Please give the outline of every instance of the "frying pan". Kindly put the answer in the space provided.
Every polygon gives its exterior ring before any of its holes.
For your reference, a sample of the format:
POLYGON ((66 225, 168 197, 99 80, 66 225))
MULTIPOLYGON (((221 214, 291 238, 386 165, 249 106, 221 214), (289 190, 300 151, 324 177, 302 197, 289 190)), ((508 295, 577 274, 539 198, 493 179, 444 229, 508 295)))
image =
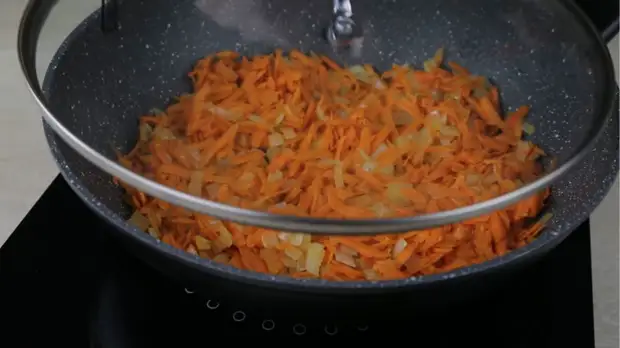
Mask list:
MULTIPOLYGON (((41 88, 36 75, 35 63, 37 39, 56 1, 30 0, 23 16, 19 39, 19 54, 25 77, 44 114, 45 134, 52 153, 64 178, 83 201, 112 226, 111 230, 143 260, 167 274, 198 287, 240 283, 260 285, 251 289, 278 289, 308 294, 351 294, 351 288, 358 293, 377 294, 392 290, 409 290, 438 286, 446 287, 475 276, 495 274, 538 257, 558 244, 588 217, 605 196, 618 172, 618 115, 617 92, 611 61, 603 39, 578 7, 569 1, 494 0, 474 1, 360 0, 351 2, 357 23, 363 28, 363 45, 360 58, 334 51, 322 34, 333 18, 331 3, 276 0, 178 0, 118 1, 112 30, 102 30, 99 10, 84 20, 64 41, 50 65, 41 88), (198 58, 219 50, 237 50, 244 54, 265 53, 277 48, 298 48, 327 54, 339 62, 350 63, 358 59, 384 70, 393 63, 418 65, 440 47, 445 47, 448 57, 500 86, 502 103, 505 109, 528 103, 533 109, 527 121, 537 128, 532 140, 558 159, 558 168, 517 194, 494 201, 494 205, 428 218, 345 223, 329 222, 322 224, 245 212, 199 200, 180 199, 179 193, 161 190, 112 166, 115 147, 125 153, 137 140, 137 117, 156 107, 163 108, 172 97, 191 90, 186 75, 198 58), (161 243, 126 222, 131 210, 123 202, 121 190, 112 183, 111 173, 147 192, 191 208, 236 220, 274 227, 291 226, 300 231, 313 226, 319 232, 345 233, 358 228, 358 232, 391 232, 443 224, 500 207, 552 183, 551 221, 540 237, 527 246, 490 261, 446 273, 392 281, 342 282, 277 277, 239 270, 185 253, 161 243)), ((114 18, 109 12, 104 18, 114 18)))

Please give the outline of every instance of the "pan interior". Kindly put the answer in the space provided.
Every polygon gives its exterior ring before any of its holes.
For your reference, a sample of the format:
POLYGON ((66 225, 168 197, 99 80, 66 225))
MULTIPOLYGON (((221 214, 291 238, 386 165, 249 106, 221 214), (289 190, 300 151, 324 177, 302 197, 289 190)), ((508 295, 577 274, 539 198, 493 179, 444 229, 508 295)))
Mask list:
MULTIPOLYGON (((229 1, 207 0, 151 0, 147 1, 119 1, 119 31, 107 33, 101 32, 98 14, 93 14, 77 27, 60 48, 48 72, 44 87, 51 111, 72 132, 95 149, 111 158, 115 158, 114 148, 126 153, 137 140, 137 118, 152 109, 165 107, 173 97, 191 91, 187 74, 198 59, 216 51, 235 50, 247 55, 295 48, 325 54, 342 63, 352 63, 349 58, 335 55, 321 34, 331 18, 330 3, 277 0, 243 0, 229 1)), ((558 164, 566 161, 582 142, 592 136, 592 126, 600 113, 606 69, 605 55, 598 43, 561 1, 510 1, 492 0, 472 2, 404 0, 384 1, 359 0, 353 3, 353 11, 364 27, 365 37, 361 60, 383 70, 395 63, 419 66, 440 47, 445 47, 448 60, 455 61, 477 74, 485 76, 500 87, 503 107, 508 111, 526 103, 533 108, 527 122, 536 127, 532 140, 558 159, 558 164)), ((84 187, 112 212, 126 218, 129 212, 122 200, 122 194, 108 175, 97 169, 61 142, 54 140, 55 151, 84 187)), ((569 218, 571 208, 591 199, 563 191, 564 184, 554 188, 552 231, 560 228, 569 218)))

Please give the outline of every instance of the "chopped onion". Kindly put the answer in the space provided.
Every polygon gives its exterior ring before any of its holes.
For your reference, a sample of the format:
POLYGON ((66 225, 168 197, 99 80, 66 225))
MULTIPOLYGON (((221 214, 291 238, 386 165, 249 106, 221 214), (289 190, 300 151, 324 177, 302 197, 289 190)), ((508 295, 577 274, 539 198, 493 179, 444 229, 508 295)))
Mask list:
POLYGON ((176 139, 175 135, 174 135, 170 129, 158 126, 153 132, 153 136, 157 139, 162 140, 169 140, 176 139))
POLYGON ((412 135, 412 138, 418 146, 420 151, 425 149, 432 144, 432 138, 429 129, 425 127, 422 127, 416 134, 412 135))
POLYGON ((250 181, 254 180, 255 176, 255 174, 251 172, 244 172, 239 178, 240 181, 250 181))
POLYGON ((380 154, 386 150, 387 150, 387 145, 386 145, 383 143, 381 143, 377 148, 373 154, 371 155, 372 159, 377 159, 377 158, 380 154))
POLYGON ((149 112, 155 116, 162 115, 162 114, 165 115, 165 111, 162 110, 158 108, 152 108, 149 112))
POLYGON ((425 61, 424 61, 423 65, 424 69, 424 71, 428 72, 432 72, 436 67, 437 69, 437 64, 434 59, 429 59, 425 61))
POLYGON ((535 130, 535 127, 532 125, 528 123, 524 123, 522 127, 524 133, 528 134, 526 135, 530 135, 534 134, 535 130))
POLYGON ((354 249, 342 244, 340 244, 338 248, 339 252, 340 252, 347 255, 353 256, 357 256, 358 254, 359 253, 355 250, 354 249))
POLYGON ((128 220, 128 222, 134 225, 139 229, 146 232, 150 224, 150 222, 147 217, 146 217, 137 211, 136 210, 128 220))
POLYGON ((363 66, 359 65, 353 65, 355 66, 351 66, 348 70, 359 80, 366 83, 372 83, 372 78, 368 72, 363 66))
POLYGON ((307 250, 308 246, 311 244, 312 240, 312 236, 309 234, 301 234, 302 236, 302 242, 300 246, 301 249, 303 250, 307 250))
POLYGON ((288 140, 293 139, 297 136, 297 135, 294 129, 289 127, 285 127, 287 128, 282 128, 281 131, 283 135, 284 138, 288 140))
POLYGON ((401 238, 395 244, 392 251, 392 257, 395 258, 401 253, 402 253, 407 246, 407 241, 401 238))
POLYGON ((476 174, 468 174, 465 179, 466 184, 470 186, 479 184, 481 177, 480 175, 476 174))
POLYGON ((362 169, 367 172, 373 172, 376 167, 376 164, 373 162, 366 162, 362 165, 362 169))
POLYGON ((202 171, 195 171, 193 172, 192 172, 188 186, 188 193, 195 196, 201 196, 202 194, 202 189, 204 176, 204 172, 202 171))
POLYGON ((301 246, 304 240, 304 235, 299 233, 293 233, 289 235, 288 241, 291 245, 296 246, 301 246))
POLYGON ((290 235, 290 233, 284 232, 279 232, 278 234, 278 238, 282 241, 287 241, 290 235))
POLYGON ((364 151, 360 149, 360 154, 365 161, 370 161, 373 159, 368 155, 364 152, 364 151))
POLYGON ((459 131, 456 127, 445 125, 443 125, 439 130, 442 135, 452 137, 456 137, 460 136, 460 132, 459 131))
POLYGON ((188 147, 187 153, 188 153, 192 161, 192 163, 196 168, 200 166, 201 158, 200 150, 196 148, 192 147, 188 147))
POLYGON ((285 266, 296 271, 297 269, 298 262, 297 261, 285 256, 286 257, 282 257, 282 262, 284 265, 285 266))
POLYGON ((143 123, 139 125, 139 139, 141 142, 145 142, 149 140, 153 131, 152 127, 149 124, 143 123))
POLYGON ((209 240, 199 235, 198 234, 195 238, 195 242, 198 250, 200 251, 211 250, 212 244, 213 243, 209 240))
POLYGON ((339 262, 354 268, 356 267, 356 264, 354 258, 350 255, 342 253, 343 252, 335 251, 334 256, 335 260, 339 262))
POLYGON ((223 246, 226 248, 230 247, 233 243, 233 238, 231 233, 222 222, 218 221, 216 225, 217 228, 219 233, 218 236, 217 241, 223 246))
POLYGON ((323 245, 318 243, 311 243, 308 248, 306 255, 305 266, 306 271, 316 276, 320 276, 320 269, 325 253, 323 245))
POLYGON ((305 271, 306 269, 306 256, 305 254, 301 256, 299 260, 297 260, 297 264, 296 269, 298 271, 305 271))
POLYGON ((371 269, 365 269, 367 270, 363 270, 364 275, 367 280, 377 280, 380 278, 378 273, 375 271, 371 269))
POLYGON ((285 117, 285 114, 284 113, 280 113, 276 119, 275 122, 276 125, 280 125, 283 121, 285 117))
POLYGON ((265 155, 269 161, 273 160, 273 158, 279 154, 282 150, 280 147, 271 147, 269 148, 268 148, 265 155))
POLYGON ((411 136, 400 136, 396 138, 394 144, 400 149, 405 149, 409 144, 411 140, 411 136))
POLYGON ((376 216, 381 217, 383 217, 389 214, 390 213, 390 209, 386 207, 383 203, 379 202, 375 204, 371 207, 371 208, 376 215, 376 216))
POLYGON ((452 143, 452 139, 450 138, 440 138, 439 141, 442 146, 447 146, 451 144, 452 143))
POLYGON ((261 239, 262 243, 265 248, 272 248, 276 247, 279 243, 279 241, 277 235, 273 233, 263 233, 261 237, 261 239))
POLYGON ((529 154, 531 149, 531 145, 529 142, 525 141, 519 141, 516 148, 515 153, 516 157, 519 161, 524 162, 529 154))
POLYGON ((268 174, 267 181, 270 182, 274 182, 279 181, 283 179, 283 175, 282 171, 278 170, 268 174))
POLYGON ((291 259, 296 261, 300 259, 303 255, 303 252, 299 249, 293 246, 287 246, 284 251, 285 255, 289 257, 291 259))
POLYGON ((198 255, 198 253, 194 246, 193 245, 189 245, 186 250, 189 253, 193 255, 198 255))
POLYGON ((402 191, 407 188, 411 188, 412 186, 411 184, 401 183, 387 183, 387 195, 390 200, 394 203, 399 204, 404 204, 409 201, 406 196, 403 195, 402 191))
POLYGON ((213 258, 213 261, 226 264, 230 261, 231 257, 231 256, 225 253, 220 253, 213 258))
POLYGON ((275 132, 273 133, 272 133, 268 136, 269 144, 271 147, 275 147, 280 146, 284 144, 284 138, 282 134, 275 132))
POLYGON ((265 120, 261 117, 255 114, 253 114, 248 117, 249 120, 255 123, 262 124, 266 124, 265 120))
POLYGON ((209 102, 206 106, 207 110, 215 115, 219 116, 228 120, 234 121, 240 119, 241 115, 237 113, 225 109, 215 105, 209 102))
POLYGON ((148 229, 148 233, 153 237, 157 239, 160 239, 161 237, 161 235, 158 229, 154 227, 149 227, 148 229))

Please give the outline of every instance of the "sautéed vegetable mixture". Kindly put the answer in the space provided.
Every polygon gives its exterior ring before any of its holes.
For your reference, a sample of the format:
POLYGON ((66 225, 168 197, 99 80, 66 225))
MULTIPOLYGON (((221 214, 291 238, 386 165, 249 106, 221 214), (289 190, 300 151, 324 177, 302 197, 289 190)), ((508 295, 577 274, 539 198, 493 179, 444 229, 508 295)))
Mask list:
MULTIPOLYGON (((285 56, 281 50, 264 56, 242 57, 233 52, 221 52, 200 60, 190 74, 194 93, 181 96, 165 110, 140 117, 139 140, 132 152, 119 156, 120 163, 143 176, 187 193, 236 206, 282 214, 331 218, 382 218, 430 213, 471 205, 514 190, 540 176, 542 168, 538 161, 544 151, 522 137, 534 129, 523 121, 529 111, 526 105, 504 115, 500 108, 498 88, 455 63, 444 64, 441 48, 419 71, 404 64, 379 74, 369 65, 342 67, 326 57, 293 50, 285 56)), ((443 272, 489 260, 526 244, 536 237, 550 215, 533 224, 528 222, 541 213, 548 189, 504 210, 451 225, 400 234, 356 237, 318 236, 241 225, 194 213, 147 195, 123 184, 134 211, 130 221, 157 239, 187 252, 244 269, 273 274, 334 280, 395 279, 443 272)))

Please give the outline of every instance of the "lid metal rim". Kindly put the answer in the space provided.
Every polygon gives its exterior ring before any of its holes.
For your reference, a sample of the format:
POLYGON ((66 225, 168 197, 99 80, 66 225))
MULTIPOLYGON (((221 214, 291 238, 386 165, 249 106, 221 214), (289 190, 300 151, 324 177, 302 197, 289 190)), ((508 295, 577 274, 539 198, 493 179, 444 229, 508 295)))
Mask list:
MULTIPOLYGON (((225 220, 272 229, 320 234, 351 234, 356 235, 390 233, 426 229, 454 223, 485 214, 507 207, 549 186, 569 171, 585 157, 601 134, 613 108, 615 92, 615 82, 612 72, 606 76, 604 101, 601 107, 601 112, 593 125, 594 134, 581 144, 570 159, 542 177, 516 190, 489 200, 456 209, 429 214, 408 217, 377 219, 330 219, 282 215, 245 209, 203 199, 171 188, 148 179, 127 169, 99 153, 74 135, 56 119, 47 106, 37 77, 35 65, 36 57, 36 47, 42 27, 57 1, 29 0, 22 16, 18 33, 18 54, 21 68, 30 91, 43 113, 43 118, 53 131, 74 150, 97 167, 131 186, 152 196, 191 210, 225 220)), ((614 71, 609 53, 604 48, 604 43, 590 22, 586 20, 586 25, 605 52, 604 62, 606 71, 614 71)))

